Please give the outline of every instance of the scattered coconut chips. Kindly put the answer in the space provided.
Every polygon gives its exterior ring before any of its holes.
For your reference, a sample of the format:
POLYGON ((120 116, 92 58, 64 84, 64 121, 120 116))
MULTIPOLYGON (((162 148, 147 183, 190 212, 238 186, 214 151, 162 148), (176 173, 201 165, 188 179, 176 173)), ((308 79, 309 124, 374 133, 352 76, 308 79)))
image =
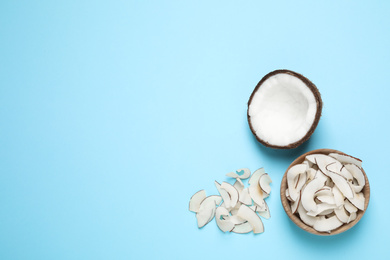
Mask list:
POLYGON ((207 197, 205 190, 200 190, 191 197, 189 204, 189 210, 196 213, 198 228, 201 228, 211 221, 215 217, 217 225, 222 232, 248 233, 252 231, 256 234, 264 232, 264 227, 260 216, 266 219, 270 219, 270 212, 267 204, 264 199, 270 195, 271 189, 270 184, 272 180, 262 167, 256 171, 251 175, 250 169, 244 168, 227 174, 226 176, 236 179, 233 185, 227 182, 218 183, 216 180, 215 183, 216 187, 220 195, 212 195, 207 197), (245 187, 242 179, 249 179, 249 187, 245 187))
POLYGON ((364 175, 361 169, 362 162, 358 159, 350 156, 342 155, 335 153, 330 153, 329 155, 321 154, 312 154, 307 156, 302 164, 295 165, 288 170, 287 175, 287 183, 286 196, 290 203, 292 213, 299 215, 300 219, 307 225, 312 227, 319 232, 330 232, 356 219, 358 210, 364 211, 365 199, 362 190, 365 184, 365 180, 364 175))

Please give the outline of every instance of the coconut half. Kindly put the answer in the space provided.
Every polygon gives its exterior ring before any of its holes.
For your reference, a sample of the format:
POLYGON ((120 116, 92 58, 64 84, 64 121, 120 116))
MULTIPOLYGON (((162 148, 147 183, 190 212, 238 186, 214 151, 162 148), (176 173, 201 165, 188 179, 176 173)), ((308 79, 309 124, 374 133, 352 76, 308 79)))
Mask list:
POLYGON ((318 124, 321 114, 322 108, 322 100, 319 92, 317 88, 312 82, 302 75, 292 71, 286 70, 276 70, 263 77, 252 93, 248 102, 248 110, 247 115, 250 128, 257 140, 265 146, 277 149, 289 149, 297 147, 310 138, 315 129, 318 124))

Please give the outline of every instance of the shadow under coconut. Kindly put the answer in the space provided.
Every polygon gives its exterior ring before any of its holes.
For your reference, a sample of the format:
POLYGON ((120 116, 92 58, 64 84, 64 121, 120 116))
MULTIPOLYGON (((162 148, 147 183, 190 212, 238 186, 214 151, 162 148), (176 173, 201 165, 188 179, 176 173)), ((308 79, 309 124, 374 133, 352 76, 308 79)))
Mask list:
POLYGON ((248 127, 247 134, 251 136, 251 138, 261 153, 261 154, 266 156, 273 160, 276 160, 290 163, 303 153, 305 153, 308 148, 311 141, 315 134, 315 132, 313 135, 310 139, 298 147, 293 149, 275 149, 267 147, 262 144, 258 141, 257 140, 249 128, 248 127))
POLYGON ((292 149, 275 149, 267 147, 260 143, 256 138, 248 126, 247 130, 247 134, 251 137, 248 137, 251 139, 262 155, 274 161, 279 161, 284 164, 288 165, 298 157, 303 154, 309 151, 314 149, 314 144, 322 143, 319 138, 325 139, 324 138, 326 132, 323 128, 323 123, 320 121, 311 137, 305 142, 301 145, 296 148, 292 149))

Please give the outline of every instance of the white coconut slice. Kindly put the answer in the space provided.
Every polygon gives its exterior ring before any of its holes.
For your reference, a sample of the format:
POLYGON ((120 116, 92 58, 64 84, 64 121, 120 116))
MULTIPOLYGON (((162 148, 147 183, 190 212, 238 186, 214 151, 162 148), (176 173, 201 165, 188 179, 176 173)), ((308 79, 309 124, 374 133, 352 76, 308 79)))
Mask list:
POLYGON ((306 211, 313 211, 313 212, 317 211, 317 205, 315 201, 314 202, 315 193, 319 190, 324 187, 324 182, 320 179, 314 179, 306 185, 302 192, 301 199, 302 206, 304 207, 306 211))
POLYGON ((307 225, 312 227, 318 219, 320 217, 315 217, 307 215, 307 211, 303 208, 302 203, 299 203, 298 209, 297 211, 299 215, 301 220, 307 225))
POLYGON ((311 168, 309 168, 309 170, 308 168, 306 172, 307 176, 307 180, 310 181, 308 180, 313 180, 315 177, 317 171, 315 169, 311 168))
POLYGON ((264 174, 260 177, 259 181, 260 189, 261 187, 262 191, 268 195, 270 194, 271 190, 270 183, 272 183, 272 181, 269 175, 268 174, 264 174))
POLYGON ((210 197, 206 197, 201 203, 198 211, 196 214, 196 216, 198 224, 198 228, 201 228, 211 221, 214 217, 216 208, 216 203, 214 198, 209 196, 210 197))
POLYGON ((309 211, 308 210, 307 215, 311 216, 324 215, 330 214, 329 213, 336 208, 336 205, 334 204, 320 203, 322 204, 317 204, 316 210, 314 211, 309 211), (330 212, 328 211, 331 210, 330 212))
MULTIPOLYGON (((295 214, 297 212, 299 204, 301 203, 301 195, 299 195, 297 199, 291 203, 291 208, 292 214, 295 214)), ((302 192, 301 190, 300 193, 302 192)))
POLYGON ((337 207, 341 207, 344 203, 345 197, 341 192, 337 186, 334 186, 332 189, 333 194, 335 199, 335 203, 337 207))
POLYGON ((248 221, 252 227, 253 228, 253 232, 256 234, 264 232, 264 227, 262 221, 258 215, 251 209, 247 206, 245 205, 241 205, 237 213, 237 216, 248 221))
POLYGON ((258 213, 258 215, 263 217, 267 219, 271 218, 270 217, 270 213, 269 208, 266 202, 264 200, 264 205, 261 207, 259 207, 259 206, 255 204, 256 205, 247 206, 251 209, 257 213, 258 213))
POLYGON ((331 167, 332 170, 338 173, 341 169, 342 168, 342 164, 334 158, 331 157, 323 154, 312 154, 314 155, 310 155, 306 156, 307 159, 311 161, 314 160, 320 171, 327 176, 329 175, 327 167, 331 167))
POLYGON ((249 189, 247 188, 243 189, 239 194, 239 201, 244 204, 247 205, 252 205, 252 199, 249 193, 249 189))
POLYGON ((232 232, 240 234, 243 234, 251 232, 253 229, 250 223, 248 222, 243 222, 245 223, 235 225, 235 226, 232 231, 232 232))
POLYGON ((307 165, 307 168, 311 168, 311 167, 313 164, 307 160, 305 160, 301 163, 307 165))
POLYGON ((360 169, 362 166, 362 161, 360 159, 347 155, 343 155, 336 153, 331 153, 328 155, 336 159, 343 164, 353 164, 359 167, 360 169))
POLYGON ((266 75, 258 84, 252 94, 248 103, 248 119, 251 130, 259 142, 269 147, 283 149, 288 149, 297 147, 309 138, 314 131, 321 115, 322 103, 320 95, 315 85, 302 75, 288 70, 277 70, 266 75))
POLYGON ((205 190, 201 190, 197 192, 191 197, 189 204, 189 210, 196 213, 197 212, 198 212, 201 202, 206 198, 206 194, 205 190))
POLYGON ((329 196, 330 195, 319 195, 321 196, 316 196, 316 197, 321 203, 332 204, 336 205, 335 199, 333 195, 329 196))
POLYGON ((313 154, 306 156, 306 159, 316 164, 321 172, 327 176, 330 177, 329 174, 329 170, 328 172, 327 167, 332 167, 333 170, 337 172, 338 170, 338 172, 341 170, 342 166, 342 164, 334 158, 331 157, 323 154, 313 154))
POLYGON ((233 224, 238 225, 246 222, 246 220, 241 218, 236 215, 231 215, 229 219, 230 219, 230 220, 233 224))
POLYGON ((228 193, 228 194, 230 198, 230 204, 228 208, 233 208, 235 207, 237 203, 239 198, 239 194, 237 190, 231 184, 226 182, 222 182, 221 186, 219 187, 224 190, 228 193))
POLYGON ((353 178, 352 174, 340 163, 341 164, 336 163, 331 163, 325 167, 327 171, 327 173, 329 172, 340 175, 341 176, 348 181, 351 181, 353 178), (341 168, 339 168, 340 166, 341 165, 341 168))
MULTIPOLYGON (((330 171, 337 174, 341 175, 341 170, 343 169, 343 165, 340 163, 339 163, 333 162, 335 163, 331 163, 327 165, 326 165, 325 169, 328 171, 330 171)), ((351 174, 350 177, 352 177, 351 174)), ((346 177, 345 177, 346 179, 348 178, 346 177)))
POLYGON ((234 184, 233 185, 234 189, 235 187, 239 193, 245 188, 245 186, 241 180, 242 179, 236 178, 236 180, 234 184))
MULTIPOLYGON (((308 165, 308 168, 313 168, 313 170, 316 166, 315 163, 310 161, 305 158, 303 163, 308 165)), ((314 169, 317 170, 319 169, 314 169)))
POLYGON ((353 190, 349 184, 346 179, 344 179, 341 175, 328 171, 327 173, 334 183, 345 197, 349 199, 352 198, 353 198, 354 194, 353 190))
POLYGON ((243 169, 239 169, 235 172, 230 172, 225 175, 232 178, 245 179, 246 179, 250 177, 251 173, 249 169, 247 168, 241 168, 243 169))
POLYGON ((215 204, 215 208, 213 208, 213 212, 210 216, 209 220, 207 221, 209 222, 214 218, 216 209, 221 202, 222 200, 221 196, 217 195, 210 195, 212 196, 208 196, 209 200, 214 200, 215 204))
POLYGON ((258 184, 259 180, 262 175, 266 174, 264 168, 260 168, 256 170, 252 175, 248 182, 249 184, 250 185, 254 185, 258 184))
POLYGON ((363 211, 364 211, 365 198, 363 193, 361 192, 359 193, 355 193, 353 197, 354 198, 348 198, 348 199, 354 206, 363 211))
POLYGON ((329 215, 334 214, 334 208, 329 208, 331 209, 324 210, 317 215, 319 216, 323 216, 332 217, 329 215))
POLYGON ((222 207, 218 207, 216 210, 215 214, 217 225, 221 231, 225 232, 229 232, 232 231, 235 225, 232 221, 231 221, 229 212, 226 208, 222 207))
POLYGON ((341 168, 340 175, 342 175, 347 181, 351 181, 353 180, 353 176, 350 171, 346 168, 345 168, 343 164, 342 170, 341 168))
POLYGON ((253 200, 253 204, 257 207, 256 210, 257 211, 264 211, 266 208, 266 203, 264 199, 259 203, 258 203, 254 201, 253 200))
POLYGON ((306 171, 308 166, 305 164, 297 164, 290 168, 287 173, 287 183, 289 191, 290 197, 293 201, 295 201, 299 195, 302 187, 306 181, 306 171))
POLYGON ((347 222, 347 224, 351 222, 356 219, 357 215, 357 213, 356 212, 352 212, 349 217, 349 218, 347 222))
POLYGON ((314 229, 320 232, 329 232, 329 233, 333 230, 341 226, 343 223, 335 216, 328 218, 324 217, 326 216, 322 216, 314 223, 313 227, 314 229))
POLYGON ((355 193, 359 193, 363 188, 365 184, 365 178, 363 173, 361 169, 357 166, 353 164, 346 164, 345 167, 351 174, 356 181, 357 181, 357 185, 353 185, 352 188, 354 189, 355 193))
POLYGON ((248 207, 252 210, 256 212, 257 208, 257 205, 249 205, 248 207))
POLYGON ((315 191, 315 196, 333 196, 332 188, 328 186, 325 186, 319 190, 316 193, 315 191))
POLYGON ((264 219, 269 219, 271 216, 269 208, 267 203, 265 201, 265 209, 261 210, 259 209, 261 208, 256 208, 256 210, 255 210, 258 214, 260 216, 266 218, 264 219))
POLYGON ((344 202, 344 206, 346 210, 350 213, 354 213, 358 211, 357 207, 352 204, 347 198, 344 202))
POLYGON ((301 191, 301 190, 306 183, 307 181, 307 173, 305 172, 301 174, 298 177, 297 184, 296 182, 295 188, 297 191, 301 191))
POLYGON ((265 202, 263 198, 263 193, 259 185, 252 185, 248 188, 250 196, 254 203, 255 204, 259 206, 262 210, 265 208, 265 202))
POLYGON ((287 187, 286 192, 286 197, 289 201, 293 201, 291 197, 290 198, 289 190, 287 187))
POLYGON ((330 160, 331 159, 331 161, 327 161, 323 167, 324 167, 329 164, 335 161, 335 160, 336 159, 332 158, 329 159, 325 157, 329 157, 329 156, 322 154, 310 154, 305 157, 305 161, 306 160, 313 164, 313 165, 317 165, 318 166, 316 158, 319 157, 324 157, 324 161, 326 158, 326 160, 330 160))
POLYGON ((224 206, 229 209, 232 208, 231 203, 231 199, 229 194, 226 190, 221 188, 221 184, 220 184, 216 181, 215 180, 215 185, 222 198, 222 199, 224 202, 224 206))
POLYGON ((336 208, 334 211, 336 216, 341 222, 346 223, 349 221, 350 217, 350 216, 347 212, 344 207, 340 207, 342 208, 336 208))
POLYGON ((318 179, 325 183, 326 186, 329 186, 329 181, 331 181, 331 179, 322 172, 323 171, 317 170, 315 175, 315 179, 318 179))
POLYGON ((266 174, 263 168, 260 168, 254 172, 248 182, 250 186, 249 187, 249 193, 253 201, 260 206, 264 205, 264 199, 265 195, 262 190, 259 184, 260 177, 265 174, 266 174))
POLYGON ((222 201, 222 197, 218 195, 209 195, 211 196, 207 196, 211 198, 215 201, 216 206, 219 206, 220 205, 222 201))
POLYGON ((234 208, 235 209, 230 209, 230 213, 233 215, 236 215, 238 211, 238 209, 234 208))
MULTIPOLYGON (((232 215, 236 215, 239 208, 242 204, 241 202, 237 202, 236 206, 232 208, 228 209, 232 215)), ((225 207, 226 208, 222 202, 221 206, 225 207)))

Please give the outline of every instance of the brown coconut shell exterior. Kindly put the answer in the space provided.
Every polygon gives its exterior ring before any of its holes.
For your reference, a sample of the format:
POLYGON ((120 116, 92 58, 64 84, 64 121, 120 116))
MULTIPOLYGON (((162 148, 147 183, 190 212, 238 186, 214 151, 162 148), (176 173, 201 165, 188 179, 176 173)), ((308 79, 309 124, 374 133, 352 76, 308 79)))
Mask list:
POLYGON ((369 204, 370 196, 370 186, 369 181, 365 172, 363 168, 361 168, 365 179, 365 185, 362 191, 365 198, 364 211, 358 210, 356 219, 347 224, 345 224, 334 230, 329 233, 323 232, 319 232, 310 226, 307 225, 300 219, 299 214, 293 213, 291 210, 290 202, 288 200, 286 196, 287 182, 287 173, 291 167, 298 164, 303 163, 307 155, 316 154, 323 154, 327 155, 331 153, 337 153, 342 155, 346 155, 361 161, 360 159, 354 157, 337 150, 329 149, 318 149, 306 153, 300 156, 293 161, 287 169, 282 179, 280 190, 280 194, 282 205, 286 213, 291 220, 300 228, 310 233, 317 235, 323 236, 327 236, 339 234, 344 232, 350 229, 358 223, 361 219, 366 211, 369 204))
POLYGON ((276 149, 291 149, 295 148, 299 146, 309 139, 315 130, 319 122, 321 116, 323 103, 321 97, 320 93, 317 87, 308 79, 302 75, 293 71, 289 70, 281 69, 283 70, 276 70, 269 73, 262 78, 256 86, 249 99, 248 104, 247 117, 250 129, 258 141, 265 146, 276 149), (284 73, 298 78, 304 82, 313 93, 315 97, 317 105, 317 110, 314 121, 311 127, 305 136, 296 142, 290 144, 286 146, 279 146, 271 144, 261 139, 257 136, 255 131, 253 128, 249 114, 249 107, 251 104, 253 97, 258 90, 267 79, 274 75, 284 73))

